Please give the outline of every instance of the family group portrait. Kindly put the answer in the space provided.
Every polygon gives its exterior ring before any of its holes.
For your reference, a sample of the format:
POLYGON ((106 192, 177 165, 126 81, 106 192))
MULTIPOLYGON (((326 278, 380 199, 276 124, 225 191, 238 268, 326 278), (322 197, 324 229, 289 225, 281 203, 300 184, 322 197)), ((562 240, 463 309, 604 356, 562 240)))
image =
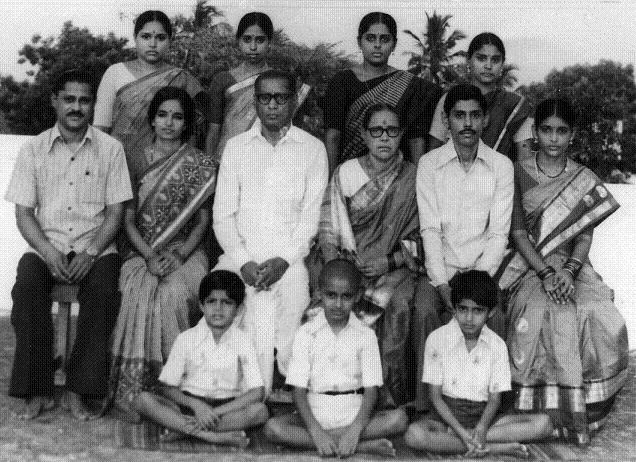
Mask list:
POLYGON ((634 79, 636 6, 627 0, 566 2, 394 1, 316 2, 196 0, 89 3, 37 0, 0 6, 7 22, 0 50, 0 173, 3 270, 0 274, 0 461, 286 461, 353 460, 636 461, 636 288, 636 83, 634 79))

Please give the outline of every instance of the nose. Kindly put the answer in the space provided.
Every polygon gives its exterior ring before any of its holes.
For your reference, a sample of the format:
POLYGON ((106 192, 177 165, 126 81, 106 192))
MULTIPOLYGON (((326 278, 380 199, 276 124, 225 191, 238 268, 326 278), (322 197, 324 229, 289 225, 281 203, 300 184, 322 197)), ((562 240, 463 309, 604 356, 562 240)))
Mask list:
POLYGON ((472 127, 473 123, 473 117, 469 114, 467 114, 464 119, 464 127, 467 128, 472 127))
POLYGON ((492 60, 487 59, 485 62, 484 67, 489 70, 492 69, 493 65, 491 61, 492 60))
POLYGON ((381 135, 380 139, 384 141, 388 141, 390 137, 388 136, 388 132, 386 128, 387 127, 383 127, 384 129, 381 135))
POLYGON ((276 102, 274 97, 272 97, 269 102, 268 107, 273 109, 278 108, 278 104, 276 102))
POLYGON ((251 51, 255 51, 257 48, 257 44, 255 40, 252 40, 250 43, 249 48, 251 51))

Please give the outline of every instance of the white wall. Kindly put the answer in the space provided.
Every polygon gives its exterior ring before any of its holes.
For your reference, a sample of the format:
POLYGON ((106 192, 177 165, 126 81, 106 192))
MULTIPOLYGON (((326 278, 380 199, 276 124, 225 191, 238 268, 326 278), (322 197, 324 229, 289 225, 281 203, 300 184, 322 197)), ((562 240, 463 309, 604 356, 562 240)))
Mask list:
MULTIPOLYGON (((607 185, 622 207, 596 229, 590 257, 595 268, 609 286, 614 289, 616 305, 626 319, 631 349, 636 348, 636 185, 607 185)), ((19 258, 27 247, 16 228, 13 205, 0 199, 0 314, 9 314, 11 307, 10 291, 14 282, 16 269, 19 258)), ((21 145, 29 137, 8 135, 0 135, 0 196, 4 196, 18 150, 21 145)))

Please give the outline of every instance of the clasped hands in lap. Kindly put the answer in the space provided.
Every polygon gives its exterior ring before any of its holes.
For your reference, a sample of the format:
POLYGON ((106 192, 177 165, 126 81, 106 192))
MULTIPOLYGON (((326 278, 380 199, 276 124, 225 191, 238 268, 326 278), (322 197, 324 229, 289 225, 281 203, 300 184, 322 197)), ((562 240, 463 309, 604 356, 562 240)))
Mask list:
POLYGON ((263 262, 260 265, 253 261, 249 261, 240 268, 241 275, 246 284, 250 286, 255 287, 257 291, 269 290, 273 284, 280 280, 289 266, 289 263, 281 257, 274 257, 263 262))

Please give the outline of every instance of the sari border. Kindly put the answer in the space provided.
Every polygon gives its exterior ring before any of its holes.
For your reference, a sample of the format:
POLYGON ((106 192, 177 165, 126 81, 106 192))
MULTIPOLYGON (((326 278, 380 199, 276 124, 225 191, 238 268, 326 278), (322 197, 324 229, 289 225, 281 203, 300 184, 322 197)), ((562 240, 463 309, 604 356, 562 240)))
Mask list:
POLYGON ((254 84, 259 74, 255 74, 231 85, 225 91, 225 96, 229 96, 235 92, 245 88, 250 85, 254 84))
MULTIPOLYGON (((169 166, 170 163, 175 163, 180 157, 184 149, 190 146, 186 143, 183 143, 178 150, 171 155, 165 158, 159 160, 149 166, 145 171, 141 173, 140 178, 142 178, 149 173, 155 169, 160 168, 163 166, 169 166)), ((154 196, 157 191, 161 188, 161 184, 155 184, 152 189, 148 192, 146 200, 141 204, 138 205, 138 210, 141 210, 149 199, 154 196)))
MULTIPOLYGON (((115 98, 119 97, 122 93, 130 88, 139 84, 143 84, 147 80, 158 76, 164 73, 176 70, 182 73, 183 69, 171 65, 167 68, 162 70, 157 70, 152 72, 124 85, 118 89, 115 95, 115 98)), ((171 85, 168 82, 167 86, 171 85)))
POLYGON ((507 119, 501 132, 500 133, 498 138, 492 149, 497 150, 504 137, 508 130, 510 124, 516 115, 521 109, 526 100, 525 96, 521 96, 519 101, 507 119))

